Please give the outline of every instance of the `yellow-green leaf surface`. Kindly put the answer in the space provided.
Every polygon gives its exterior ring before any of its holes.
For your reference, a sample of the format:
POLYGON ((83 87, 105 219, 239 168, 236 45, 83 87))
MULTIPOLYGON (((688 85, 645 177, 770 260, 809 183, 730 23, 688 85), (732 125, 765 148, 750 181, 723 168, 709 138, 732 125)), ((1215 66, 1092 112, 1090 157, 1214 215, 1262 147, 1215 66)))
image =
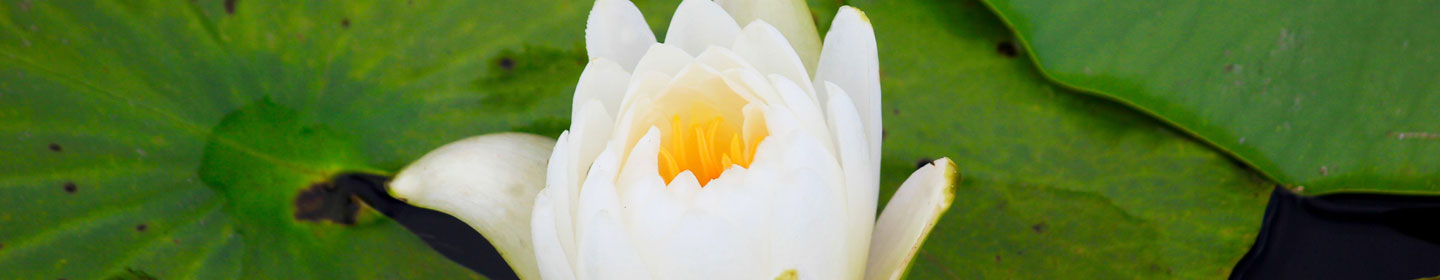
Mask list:
POLYGON ((322 194, 330 177, 343 172, 390 173, 443 143, 486 132, 513 130, 552 133, 564 125, 572 83, 585 62, 581 41, 589 1, 370 1, 366 3, 314 1, 19 1, 0 4, 0 162, 0 279, 97 279, 112 276, 147 275, 162 279, 336 279, 369 278, 462 279, 480 277, 441 256, 396 223, 360 205, 349 220, 315 217, 323 202, 301 193, 322 194))
MULTIPOLYGON (((340 172, 390 173, 444 143, 487 132, 515 130, 554 135, 567 126, 573 84, 584 64, 583 32, 590 1, 387 1, 376 3, 257 1, 154 1, 40 2, 8 1, 0 9, 0 158, 0 278, 102 278, 107 276, 148 275, 162 278, 462 278, 475 276, 438 256, 390 220, 362 208, 351 224, 295 218, 298 209, 311 205, 302 194, 340 172)), ((1220 278, 1240 258, 1258 230, 1270 182, 1171 127, 1124 106, 1051 85, 1035 70, 1026 54, 1006 47, 1011 32, 979 2, 914 0, 833 2, 810 1, 819 26, 825 29, 840 3, 866 10, 879 38, 885 124, 882 201, 923 159, 944 156, 954 158, 964 176, 953 205, 912 264, 911 279, 1042 278, 1220 278)), ((678 1, 636 1, 660 38, 678 1)))
POLYGON ((1038 64, 1053 80, 1128 103, 1170 121, 1231 153, 1282 183, 1304 187, 1311 193, 1345 190, 1417 191, 1431 193, 1440 190, 1440 27, 1440 5, 1432 1, 1188 1, 986 0, 1033 50, 1038 64))

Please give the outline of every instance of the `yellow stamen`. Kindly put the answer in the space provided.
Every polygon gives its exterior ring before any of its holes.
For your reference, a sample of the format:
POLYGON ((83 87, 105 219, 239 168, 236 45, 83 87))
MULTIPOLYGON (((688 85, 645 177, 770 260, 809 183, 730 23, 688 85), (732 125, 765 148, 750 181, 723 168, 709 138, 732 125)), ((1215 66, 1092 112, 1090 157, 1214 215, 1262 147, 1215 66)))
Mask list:
POLYGON ((682 119, 677 114, 671 118, 670 130, 662 134, 662 146, 658 156, 658 171, 668 185, 679 173, 689 170, 702 186, 721 175, 725 169, 735 165, 748 168, 754 157, 755 148, 765 135, 751 136, 751 141, 746 141, 740 134, 741 129, 719 117, 701 123, 692 118, 682 119))

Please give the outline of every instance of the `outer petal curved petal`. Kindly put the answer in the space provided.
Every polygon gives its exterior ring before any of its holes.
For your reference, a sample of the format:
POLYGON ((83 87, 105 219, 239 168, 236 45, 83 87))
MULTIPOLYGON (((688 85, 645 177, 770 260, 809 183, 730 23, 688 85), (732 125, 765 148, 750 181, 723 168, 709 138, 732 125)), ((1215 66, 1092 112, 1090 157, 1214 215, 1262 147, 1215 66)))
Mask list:
POLYGON ((585 104, 592 100, 598 101, 604 105, 605 112, 615 115, 626 92, 630 78, 630 73, 613 61, 605 58, 594 58, 586 66, 577 82, 575 95, 572 101, 572 115, 578 115, 585 104))
POLYGON ((390 193, 415 205, 451 214, 471 225, 495 246, 520 277, 532 278, 540 276, 532 246, 530 227, 532 210, 536 195, 544 187, 546 160, 555 144, 554 140, 541 136, 518 133, 498 133, 467 138, 441 147, 427 154, 401 171, 389 185, 390 193))
MULTIPOLYGON (((769 191, 771 203, 768 234, 763 238, 768 242, 770 261, 766 275, 772 277, 792 268, 807 279, 848 279, 850 270, 846 263, 850 251, 846 235, 848 216, 841 170, 834 157, 819 145, 818 141, 827 141, 809 135, 799 130, 789 130, 789 132, 768 137, 758 147, 754 160, 745 174, 745 184, 769 191)), ((783 111, 775 111, 766 118, 780 118, 783 111)))
POLYGON ((649 46, 644 55, 637 64, 634 73, 646 73, 657 72, 672 76, 688 65, 693 61, 693 57, 687 51, 673 45, 656 43, 649 46))
POLYGON ((558 222, 570 223, 570 220, 558 221, 555 212, 555 206, 550 197, 554 195, 554 189, 547 189, 540 193, 536 199, 532 216, 531 229, 536 261, 539 270, 537 275, 542 279, 557 279, 562 280, 575 279, 575 273, 570 258, 560 240, 556 226, 558 222))
POLYGON ((900 279, 934 225, 949 207, 954 197, 954 187, 959 178, 954 164, 947 158, 942 158, 919 169, 904 182, 889 202, 877 222, 870 246, 870 255, 866 267, 866 279, 872 280, 887 279, 900 279))
POLYGON ((590 168, 589 173, 579 191, 579 200, 575 202, 578 206, 576 213, 576 229, 577 239, 583 240, 589 233, 588 226, 596 223, 590 220, 603 215, 596 214, 602 212, 617 213, 621 207, 618 195, 615 188, 615 179, 618 173, 619 163, 616 151, 608 149, 601 154, 590 168))
MULTIPOLYGON (((578 199, 579 179, 574 171, 576 167, 571 142, 570 132, 566 130, 558 137, 554 150, 551 154, 547 167, 544 192, 552 202, 555 219, 554 224, 556 234, 562 248, 568 260, 575 261, 577 249, 574 220, 576 208, 574 204, 578 199)), ((532 218, 532 228, 535 226, 532 218)))
POLYGON ((594 217, 589 219, 588 232, 582 237, 577 267, 579 279, 598 279, 635 280, 652 279, 652 273, 646 266, 636 251, 636 245, 625 232, 623 224, 619 221, 608 211, 596 212, 594 217))
POLYGON ((784 76, 790 80, 802 82, 800 86, 813 98, 815 93, 814 85, 802 81, 810 81, 810 73, 805 67, 782 33, 765 21, 756 21, 746 25, 741 34, 737 39, 732 50, 764 75, 775 74, 784 76))
POLYGON ((748 24, 756 20, 762 20, 771 24, 783 34, 798 54, 807 69, 815 69, 821 48, 821 43, 819 35, 805 0, 716 0, 736 21, 743 25, 748 24))
MULTIPOLYGON (((814 80, 816 89, 824 89, 824 82, 833 82, 846 92, 854 104, 864 126, 870 145, 872 159, 879 159, 882 132, 881 111, 881 93, 878 57, 873 29, 868 18, 860 10, 847 6, 841 8, 827 33, 814 80)), ((819 94, 821 104, 826 103, 827 94, 819 94)))
POLYGON ((700 211, 691 211, 681 217, 668 238, 653 246, 657 246, 663 250, 666 257, 659 263, 655 264, 661 279, 764 279, 765 274, 761 260, 756 257, 761 254, 761 249, 751 237, 741 235, 736 227, 723 219, 700 211))
POLYGON ((573 160, 572 171, 574 178, 586 178, 588 174, 588 167, 596 160, 598 156, 606 147, 607 140, 613 135, 614 121, 610 114, 605 111, 604 106, 598 101, 593 100, 582 106, 578 114, 572 116, 572 122, 569 131, 570 147, 564 151, 571 153, 569 159, 573 160))
POLYGON ((731 46, 741 30, 738 24, 725 10, 715 3, 709 0, 685 0, 679 6, 674 14, 666 35, 665 43, 676 46, 691 54, 699 54, 712 45, 726 47, 731 46))
MULTIPOLYGON (((819 139, 823 139, 820 144, 833 154, 835 150, 834 143, 831 139, 831 134, 826 123, 825 116, 821 106, 812 96, 805 93, 799 84, 780 75, 771 74, 768 78, 785 103, 784 106, 789 109, 799 123, 801 128, 807 131, 807 133, 819 139)), ((838 157, 833 159, 838 161, 838 157)))
POLYGON ((862 275, 874 224, 876 207, 878 197, 879 171, 878 161, 871 159, 862 124, 851 102, 844 92, 833 84, 826 83, 829 93, 828 115, 829 127, 834 136, 840 162, 844 172, 848 209, 850 215, 849 226, 846 231, 850 244, 858 244, 848 253, 851 257, 847 266, 852 268, 852 275, 862 275))
MULTIPOLYGON (((624 220, 632 240, 663 240, 682 214, 688 211, 689 207, 668 193, 665 183, 657 171, 657 157, 660 144, 660 131, 652 126, 637 143, 627 159, 617 183, 617 190, 623 205, 620 217, 624 220)), ((665 258, 663 249, 658 246, 643 246, 637 249, 644 260, 648 263, 658 263, 665 258)))
POLYGON ((628 70, 633 68, 650 45, 656 43, 656 39, 638 8, 628 0, 597 0, 594 5, 588 17, 586 31, 586 47, 589 58, 603 57, 614 61, 628 70))

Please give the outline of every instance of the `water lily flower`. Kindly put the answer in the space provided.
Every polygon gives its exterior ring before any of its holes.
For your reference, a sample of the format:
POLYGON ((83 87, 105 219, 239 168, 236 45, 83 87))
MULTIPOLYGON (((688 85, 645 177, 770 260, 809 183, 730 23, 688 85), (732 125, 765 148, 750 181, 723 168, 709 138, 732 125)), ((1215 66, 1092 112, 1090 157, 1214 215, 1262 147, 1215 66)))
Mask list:
POLYGON ((529 134, 505 133, 473 137, 438 148, 403 170, 390 185, 393 194, 411 203, 449 213, 469 223, 492 242, 522 279, 899 279, 940 215, 949 207, 957 174, 950 160, 943 158, 921 167, 904 181, 877 220, 882 131, 878 56, 873 29, 863 11, 847 6, 840 9, 822 43, 803 0, 684 0, 673 15, 663 43, 657 41, 638 8, 627 0, 598 0, 589 15, 585 39, 590 59, 575 88, 571 127, 554 141, 529 134))

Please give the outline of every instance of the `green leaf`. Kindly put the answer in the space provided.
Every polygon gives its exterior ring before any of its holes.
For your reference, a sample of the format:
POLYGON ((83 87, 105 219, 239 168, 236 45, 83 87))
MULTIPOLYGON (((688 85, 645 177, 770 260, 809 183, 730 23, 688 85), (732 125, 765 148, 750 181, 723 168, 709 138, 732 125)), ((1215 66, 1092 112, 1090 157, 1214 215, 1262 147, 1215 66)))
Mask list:
POLYGON ((1440 31, 1440 5, 1423 1, 1374 3, 1346 1, 1232 1, 1210 2, 1178 1, 1061 1, 989 0, 990 4, 1034 52, 1038 63, 1048 76, 1065 84, 1134 105, 1175 124, 1229 152, 1278 181, 1315 191, 1366 190, 1435 192, 1440 189, 1440 107, 1440 31))
POLYGON ((1041 76, 1024 55, 1009 51, 1003 46, 1012 40, 1009 30, 980 3, 967 1, 899 0, 849 3, 865 11, 876 29, 880 55, 886 137, 882 173, 882 201, 886 199, 920 161, 943 156, 953 158, 964 176, 950 210, 942 217, 912 265, 909 279, 1223 279, 1249 247, 1258 231, 1272 183, 1170 127, 1122 105, 1052 85, 1041 76))
MULTIPOLYGON (((436 255, 399 226, 367 209, 317 207, 307 194, 342 172, 389 173, 444 143, 487 132, 517 130, 554 135, 567 126, 573 84, 584 64, 583 28, 590 1, 559 2, 513 1, 392 1, 364 4, 322 2, 270 3, 263 1, 157 1, 15 2, 0 7, 0 145, 0 171, 0 271, 15 278, 460 278, 476 276, 436 255), (296 218, 303 213, 333 218, 296 218)), ((876 26, 881 54, 886 130, 882 201, 924 158, 950 156, 966 176, 949 213, 942 218, 911 269, 913 278, 1216 278, 1225 275, 1256 234, 1270 183, 1172 128, 1123 106, 1050 85, 1026 59, 995 52, 1010 34, 980 3, 914 0, 877 3, 856 1, 876 26)), ((660 37, 678 1, 636 1, 660 37)), ((834 1, 811 1, 822 29, 835 12, 834 1)))
POLYGON ((589 1, 379 1, 371 3, 249 1, 36 1, 7 1, 0 10, 0 148, 0 247, 0 274, 5 278, 38 279, 156 278, 161 279, 392 278, 449 279, 480 277, 437 254, 401 226, 348 197, 327 197, 330 177, 344 172, 390 173, 439 145, 468 136, 498 131, 519 130, 555 135, 566 126, 573 84, 585 62, 583 32, 589 1))

